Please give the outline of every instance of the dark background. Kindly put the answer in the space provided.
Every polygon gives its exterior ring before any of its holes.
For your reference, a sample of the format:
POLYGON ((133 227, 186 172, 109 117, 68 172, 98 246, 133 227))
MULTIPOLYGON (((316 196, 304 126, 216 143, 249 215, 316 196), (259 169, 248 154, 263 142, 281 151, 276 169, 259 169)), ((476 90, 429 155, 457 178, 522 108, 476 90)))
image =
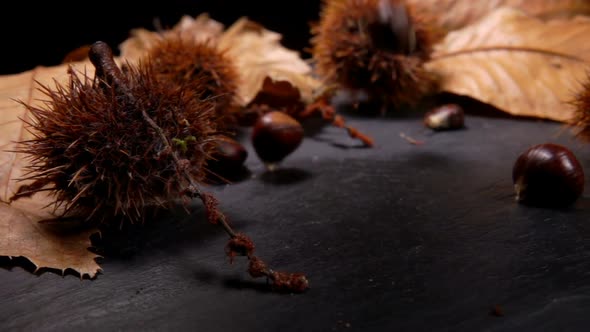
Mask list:
POLYGON ((17 73, 31 69, 38 65, 50 66, 59 64, 68 52, 80 46, 102 40, 110 44, 116 50, 117 46, 128 37, 131 29, 142 27, 153 31, 157 20, 164 27, 172 27, 183 15, 196 16, 201 13, 208 12, 212 18, 228 26, 242 16, 246 16, 272 30, 282 33, 285 46, 302 51, 309 43, 310 23, 317 20, 320 1, 241 1, 219 0, 212 1, 186 0, 175 0, 135 3, 108 0, 97 2, 44 2, 34 3, 23 1, 11 3, 12 9, 4 9, 0 15, 0 31, 2 50, 2 60, 0 64, 0 74, 17 73))

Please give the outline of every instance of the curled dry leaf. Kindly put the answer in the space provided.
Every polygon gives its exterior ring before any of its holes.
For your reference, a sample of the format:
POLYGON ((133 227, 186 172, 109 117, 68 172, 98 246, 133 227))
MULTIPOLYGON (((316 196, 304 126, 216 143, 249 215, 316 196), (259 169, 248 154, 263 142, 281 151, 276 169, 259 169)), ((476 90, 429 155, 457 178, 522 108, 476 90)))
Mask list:
POLYGON ((278 97, 282 94, 289 94, 290 87, 297 88, 300 94, 301 100, 306 103, 313 101, 313 93, 319 86, 319 82, 311 76, 311 67, 301 59, 298 52, 285 48, 280 43, 282 36, 275 32, 266 29, 260 25, 245 18, 241 18, 232 25, 219 39, 219 45, 222 49, 226 49, 229 55, 233 57, 243 80, 238 93, 242 98, 245 105, 249 104, 261 93, 272 93, 278 97), (290 84, 282 88, 286 83, 290 84))
POLYGON ((492 105, 499 109, 514 115, 542 118, 566 122, 573 116, 573 107, 569 104, 590 68, 590 43, 587 43, 587 37, 590 33, 590 18, 581 16, 568 20, 555 20, 546 22, 511 8, 501 8, 491 13, 476 24, 448 34, 445 39, 436 46, 431 61, 426 64, 427 68, 443 76, 442 89, 451 93, 468 96, 492 105))
POLYGON ((406 0, 409 4, 413 6, 420 12, 428 13, 431 12, 437 23, 440 27, 449 31, 464 27, 479 20, 491 12, 501 7, 512 7, 523 11, 528 14, 544 19, 567 18, 581 14, 586 15, 590 15, 590 2, 586 0, 502 0, 484 1, 462 0, 406 0))
POLYGON ((16 147, 15 142, 31 137, 23 121, 28 119, 27 110, 15 100, 41 103, 38 83, 49 85, 54 81, 64 80, 66 77, 67 65, 48 68, 41 67, 19 74, 0 77, 0 199, 0 256, 17 257, 22 256, 31 261, 38 269, 45 268, 62 271, 69 269, 75 270, 82 276, 94 277, 101 269, 95 260, 98 256, 87 249, 91 246, 90 235, 97 231, 93 229, 66 229, 57 225, 40 223, 40 221, 55 218, 45 206, 51 202, 50 198, 40 194, 8 204, 7 199, 13 195, 21 184, 14 180, 23 176, 26 160, 23 160, 22 155, 12 152, 16 147))
POLYGON ((172 29, 159 32, 154 32, 143 29, 132 30, 132 36, 120 45, 121 58, 131 61, 139 59, 158 39, 170 34, 180 33, 184 37, 197 41, 208 41, 214 43, 233 60, 240 76, 240 82, 237 93, 241 106, 248 106, 254 101, 261 99, 277 104, 291 104, 295 102, 310 103, 314 96, 314 91, 319 88, 320 82, 311 76, 312 71, 308 63, 302 60, 298 52, 288 49, 281 45, 282 36, 278 33, 268 30, 245 17, 238 20, 225 30, 222 24, 212 19, 206 14, 202 14, 194 19, 186 16, 176 25, 172 29))

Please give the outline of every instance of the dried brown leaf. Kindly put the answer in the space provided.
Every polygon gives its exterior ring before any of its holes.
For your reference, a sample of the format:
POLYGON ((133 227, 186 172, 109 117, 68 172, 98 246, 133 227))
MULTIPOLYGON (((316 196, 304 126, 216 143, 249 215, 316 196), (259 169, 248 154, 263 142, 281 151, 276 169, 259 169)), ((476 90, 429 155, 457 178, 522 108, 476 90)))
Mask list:
POLYGON ((11 152, 17 148, 17 142, 31 137, 25 126, 24 120, 28 120, 28 113, 25 107, 15 101, 19 100, 28 103, 41 103, 42 94, 37 89, 39 83, 51 86, 56 81, 66 82, 67 65, 47 68, 41 67, 20 74, 0 76, 0 197, 2 201, 0 205, 0 256, 17 257, 22 256, 31 261, 38 269, 45 268, 63 271, 70 269, 74 270, 82 276, 94 277, 100 269, 95 260, 98 256, 87 249, 91 246, 89 237, 96 230, 88 229, 82 230, 66 229, 57 225, 40 223, 40 221, 55 218, 50 209, 43 208, 51 202, 50 197, 40 194, 8 204, 7 200, 15 193, 20 183, 15 180, 24 175, 24 167, 27 161, 23 159, 21 154, 11 152))
POLYGON ((568 103, 573 97, 590 68, 590 43, 587 43, 587 37, 590 33, 590 18, 581 16, 571 20, 555 20, 546 22, 511 8, 500 8, 492 13, 476 24, 448 34, 445 39, 436 46, 431 61, 426 64, 427 68, 443 76, 442 90, 453 93, 468 96, 489 104, 514 115, 538 117, 559 121, 567 121, 573 116, 573 108, 568 103))
POLYGON ((219 47, 227 50, 228 54, 232 56, 241 75, 242 83, 239 87, 238 93, 246 106, 262 93, 272 94, 279 98, 284 94, 289 94, 290 87, 294 87, 299 91, 301 100, 306 103, 312 102, 315 89, 319 88, 319 81, 311 77, 312 71, 308 63, 302 60, 299 53, 288 49, 281 45, 282 35, 266 29, 260 25, 245 18, 241 18, 232 25, 219 39, 219 47))
POLYGON ((426 13, 430 13, 439 26, 447 30, 455 30, 466 26, 477 21, 491 12, 501 7, 512 7, 523 11, 528 14, 544 19, 567 18, 581 14, 586 15, 590 15, 590 1, 584 0, 502 0, 484 1, 462 0, 405 0, 411 5, 418 9, 417 12, 426 13))

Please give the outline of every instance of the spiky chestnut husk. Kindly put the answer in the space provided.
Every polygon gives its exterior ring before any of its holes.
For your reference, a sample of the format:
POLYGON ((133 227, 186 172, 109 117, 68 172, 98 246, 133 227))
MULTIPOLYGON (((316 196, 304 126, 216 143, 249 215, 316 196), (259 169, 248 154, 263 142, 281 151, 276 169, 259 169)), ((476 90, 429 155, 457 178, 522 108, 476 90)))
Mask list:
POLYGON ((198 97, 211 99, 215 104, 215 108, 218 118, 223 126, 230 127, 235 126, 236 116, 238 109, 237 90, 239 78, 237 70, 230 57, 216 46, 213 41, 196 41, 174 35, 159 40, 148 52, 147 56, 151 59, 150 64, 152 72, 159 81, 185 87, 190 91, 195 91, 198 97))
POLYGON ((590 76, 589 76, 572 102, 574 109, 573 116, 569 124, 573 128, 575 132, 575 136, 579 139, 585 142, 590 142, 590 76))
POLYGON ((41 191, 49 190, 56 196, 55 208, 64 207, 63 214, 94 221, 117 220, 105 218, 119 215, 130 221, 142 219, 144 208, 153 205, 166 206, 180 198, 199 197, 203 203, 208 221, 221 226, 229 236, 226 253, 232 259, 239 255, 247 257, 250 262, 248 271, 253 278, 266 277, 275 291, 302 292, 309 288, 309 283, 305 275, 271 270, 261 259, 254 255, 254 244, 250 238, 233 230, 218 207, 218 200, 210 194, 202 192, 199 187, 206 174, 204 166, 218 139, 214 107, 208 100, 196 100, 194 92, 188 93, 182 87, 162 83, 154 76, 150 65, 127 66, 123 72, 114 61, 112 51, 104 42, 97 42, 90 47, 89 57, 95 68, 95 79, 90 79, 85 73, 81 78, 70 68, 69 86, 58 85, 54 91, 45 85, 42 89, 48 97, 44 107, 23 104, 33 116, 29 126, 35 138, 22 142, 21 152, 31 157, 29 184, 21 186, 11 200, 29 196, 41 191))
POLYGON ((424 97, 436 91, 438 83, 437 76, 424 68, 423 63, 429 58, 433 42, 438 36, 428 24, 426 18, 421 16, 400 0, 324 0, 319 23, 312 28, 311 50, 318 74, 325 80, 328 87, 333 85, 352 90, 364 90, 372 101, 379 102, 385 107, 413 106, 424 97))
MULTIPOLYGON (((111 49, 105 44, 99 42, 91 46, 90 58, 96 69, 95 78, 69 70, 69 82, 66 86, 58 84, 55 90, 43 85, 42 90, 48 99, 42 107, 24 104, 34 119, 28 123, 35 138, 23 142, 19 151, 28 155, 31 161, 29 167, 31 184, 22 186, 12 200, 48 189, 55 196, 55 208, 63 208, 64 215, 85 216, 87 220, 105 220, 109 217, 121 216, 132 221, 140 220, 145 206, 166 206, 182 196, 189 185, 186 173, 199 183, 207 174, 204 165, 214 146, 211 142, 218 136, 216 115, 212 100, 200 100, 192 93, 160 83, 152 71, 154 67, 147 62, 136 66, 128 66, 126 71, 121 71, 113 61, 111 49)), ((202 82, 193 82, 195 92, 202 82)))

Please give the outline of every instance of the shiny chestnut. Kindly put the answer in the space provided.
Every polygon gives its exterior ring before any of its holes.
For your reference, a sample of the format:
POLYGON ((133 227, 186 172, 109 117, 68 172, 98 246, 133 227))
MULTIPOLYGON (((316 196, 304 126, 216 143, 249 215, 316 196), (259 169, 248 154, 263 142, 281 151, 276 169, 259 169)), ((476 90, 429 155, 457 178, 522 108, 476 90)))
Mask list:
POLYGON ((301 144, 304 135, 304 131, 301 125, 297 120, 285 113, 278 111, 271 111, 258 118, 253 129, 251 138, 254 149, 260 159, 268 165, 272 165, 281 161, 295 150, 301 144))
POLYGON ((425 114, 424 119, 424 124, 425 126, 434 130, 451 130, 464 128, 464 110, 460 105, 456 104, 446 104, 435 108, 425 114))
POLYGON ((583 169, 580 163, 573 153, 567 148, 558 144, 546 143, 530 147, 518 157, 513 167, 513 182, 517 201, 524 204, 546 207, 564 207, 570 205, 576 201, 584 191, 585 178, 583 169))
POLYGON ((241 171, 248 156, 248 152, 242 144, 230 137, 221 137, 214 141, 215 146, 207 163, 207 169, 211 172, 218 176, 221 176, 227 178, 232 178, 241 171))

